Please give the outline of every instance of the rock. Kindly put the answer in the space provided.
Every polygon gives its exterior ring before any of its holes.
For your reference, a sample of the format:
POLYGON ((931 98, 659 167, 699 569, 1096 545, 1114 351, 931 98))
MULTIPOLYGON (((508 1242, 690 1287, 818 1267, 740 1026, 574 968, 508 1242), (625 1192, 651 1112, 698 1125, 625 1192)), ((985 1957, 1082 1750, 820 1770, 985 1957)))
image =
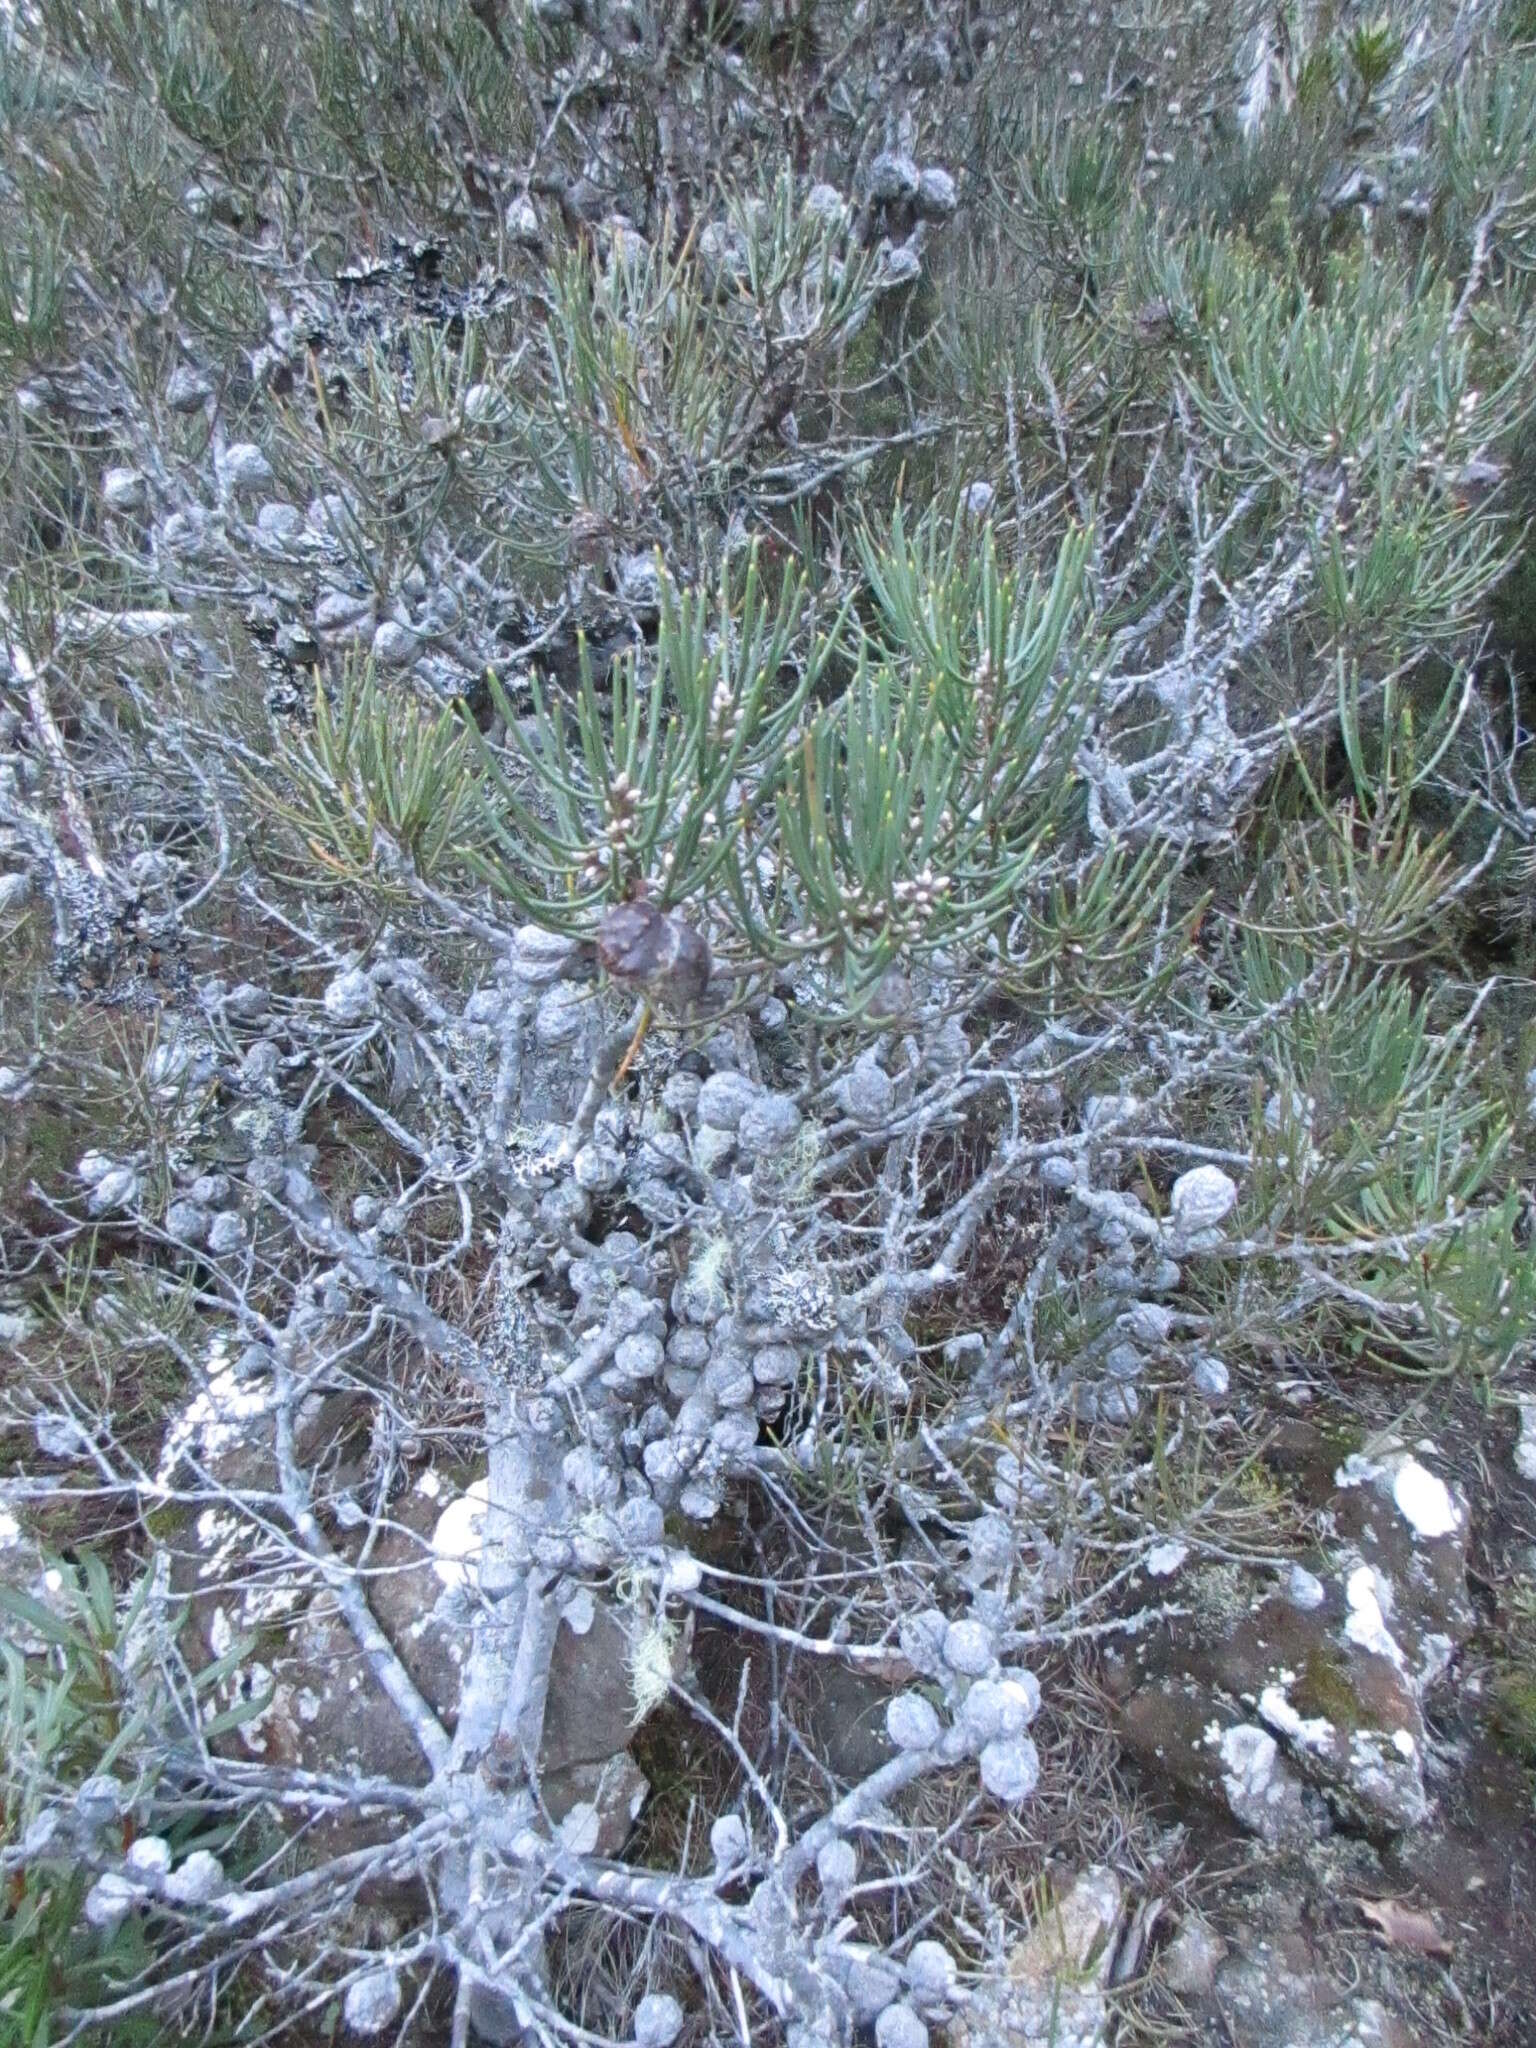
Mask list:
POLYGON ((1231 1812, 1240 1823, 1268 1842, 1283 1843, 1307 1839, 1314 1830, 1303 1799, 1301 1783, 1279 1755, 1276 1740, 1265 1730, 1247 1721, 1214 1688, 1188 1676, 1168 1675, 1151 1684, 1136 1680, 1137 1688, 1120 1710, 1119 1733, 1127 1751, 1146 1768, 1159 1771, 1208 1802, 1231 1812))
POLYGON ((550 1692, 540 1759, 546 1778, 557 1778, 580 1764, 603 1764, 626 1748, 635 1724, 635 1701, 631 1678, 630 1641, 610 1604, 597 1602, 592 1625, 581 1637, 566 1628, 558 1633, 551 1663, 550 1692))
POLYGON ((1296 1675, 1284 1668, 1259 1694, 1258 1711, 1266 1726, 1282 1737, 1302 1770, 1334 1795, 1335 1803, 1366 1825, 1398 1830, 1416 1825, 1428 1815, 1428 1800, 1423 1781, 1424 1729, 1416 1701, 1376 1657, 1368 1666, 1341 1664, 1331 1674, 1338 1682, 1328 1711, 1308 1714, 1295 1704, 1296 1675), (1369 1714, 1366 1726, 1350 1723, 1369 1714))
POLYGON ((605 1857, 619 1856, 650 1793, 649 1782, 626 1749, 600 1761, 592 1760, 571 1764, 557 1774, 544 1773, 542 1786, 546 1807, 557 1825, 585 1807, 588 1826, 589 1853, 605 1857))
POLYGON ((948 2027, 951 2048, 1101 2048, 1110 2024, 1104 1985, 1123 1904, 1119 1881, 1108 1868, 1094 1867, 1084 1871, 1009 1956, 1004 1974, 984 1983, 948 2027))
POLYGON ((1221 1781, 1231 1813, 1245 1826, 1265 1839, 1276 1840, 1301 1831, 1291 1824, 1297 1803, 1293 1778, 1281 1763, 1277 1743, 1267 1731, 1246 1722, 1223 1730, 1215 1744, 1221 1771, 1221 1781))
POLYGON ((1218 1966, 1214 1993, 1227 2022, 1227 2037, 1247 2048, 1417 2048, 1421 2038, 1416 2029, 1410 2032, 1375 1999, 1350 1996, 1319 1965, 1300 1938, 1280 1933, 1256 1940, 1218 1966))
MULTIPOLYGON (((271 1558, 257 1529, 212 1509, 199 1515, 183 1547, 177 1578, 193 1595, 191 1624, 202 1663, 241 1636, 260 1630, 260 1663, 234 1675, 234 1695, 271 1692, 268 1708, 227 1739, 237 1752, 308 1770, 377 1770, 406 1785, 424 1782, 426 1763, 400 1717, 358 1655, 355 1641, 318 1580, 298 1573, 270 1580, 271 1558)), ((576 1824, 594 1830, 595 1854, 618 1855, 650 1788, 627 1748, 637 1722, 629 1638, 609 1602, 593 1599, 589 1627, 577 1634, 586 1604, 554 1636, 540 1768, 542 1796, 556 1824, 586 1807, 576 1824)), ((396 1501, 370 1552, 368 1594, 376 1618, 433 1712, 452 1726, 471 1644, 472 1606, 464 1591, 478 1575, 481 1527, 489 1491, 484 1480, 445 1506, 440 1479, 408 1488, 396 1501)), ((270 1422, 258 1422, 245 1438, 211 1462, 215 1482, 248 1488, 270 1485, 270 1422)), ((301 1457, 316 1462, 358 1422, 346 1402, 311 1419, 301 1457)), ((364 1841, 375 1821, 359 1817, 342 1825, 364 1841)), ((660 1534, 653 1502, 646 1500, 648 1538, 660 1534)), ((356 1546, 365 1538, 361 1528, 334 1540, 356 1546)))
MULTIPOLYGON (((1300 1608, 1286 1595, 1271 1596, 1238 1617, 1215 1639, 1196 1643, 1175 1623, 1156 1650, 1141 1645, 1135 1653, 1143 1675, 1122 1714, 1122 1733, 1133 1753, 1228 1808, 1241 1823, 1268 1840, 1282 1841, 1310 1833, 1295 1779, 1299 1771, 1363 1824, 1399 1829, 1422 1819, 1428 1807, 1422 1780, 1424 1728, 1414 1690, 1393 1659, 1380 1651, 1385 1637, 1373 1588, 1359 1580, 1353 1602, 1335 1579, 1318 1606, 1300 1608), (1244 1701, 1253 1701, 1258 1719, 1249 1720, 1244 1701)), ((1199 1574, 1186 1589, 1185 1600, 1196 1615, 1211 1597, 1212 1574, 1199 1574)))
POLYGON ((1264 1595, 1226 1567, 1185 1573, 1181 1589, 1191 1617, 1136 1645, 1121 1730, 1132 1752, 1238 1812, 1245 1825, 1288 1831, 1296 1813, 1289 1793, 1273 1805, 1255 1795, 1254 1771, 1263 1777, 1271 1762, 1259 1735, 1280 1746, 1285 1771, 1317 1788, 1343 1822, 1370 1832, 1392 1834, 1416 1827, 1427 1817, 1425 1699, 1475 1625, 1465 1579, 1470 1512, 1464 1496, 1436 1472, 1433 1447, 1392 1443, 1336 1461, 1336 1449, 1313 1426, 1299 1421, 1282 1429, 1269 1456, 1308 1497, 1329 1537, 1325 1553, 1294 1562, 1279 1588, 1264 1595), (1238 1742, 1237 1769, 1213 1778, 1210 1730, 1218 1743, 1238 1742), (1230 1733, 1241 1723, 1258 1732, 1239 1738, 1230 1733))
POLYGON ((1044 1985, 1060 1971, 1088 1974, 1095 1962, 1106 1963, 1109 1939, 1120 1919, 1122 1896, 1120 1881, 1108 1867, 1094 1866, 1081 1873, 1061 1900, 1040 1921, 1010 1959, 1009 1974, 1019 1983, 1044 1985))
POLYGON ((886 1709, 892 1703, 890 1686, 865 1672, 828 1660, 808 1675, 814 1687, 807 1710, 807 1730, 815 1751, 840 1780, 857 1783, 890 1760, 896 1750, 886 1728, 886 1709))
POLYGON ((1325 1604, 1327 1596, 1326 1588, 1316 1575, 1298 1563, 1292 1565, 1286 1579, 1285 1594, 1292 1604, 1306 1612, 1325 1604))
POLYGON ((1182 1996, 1196 1998, 1207 1996, 1215 1980, 1217 1971, 1227 1954, 1227 1945, 1208 1920, 1198 1913, 1192 1912, 1185 1915, 1174 1937, 1161 1956, 1161 1978, 1169 1989, 1182 1996))

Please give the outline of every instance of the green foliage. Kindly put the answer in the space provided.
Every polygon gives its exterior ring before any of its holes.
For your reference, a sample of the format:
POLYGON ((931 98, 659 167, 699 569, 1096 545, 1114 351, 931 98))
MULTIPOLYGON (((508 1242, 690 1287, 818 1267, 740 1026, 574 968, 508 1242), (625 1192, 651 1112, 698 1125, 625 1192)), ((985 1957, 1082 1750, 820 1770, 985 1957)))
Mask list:
POLYGON ((0 362, 7 370, 44 361, 58 345, 62 334, 65 261, 65 231, 62 224, 51 226, 22 208, 8 209, 0 231, 0 362))
POLYGON ((1357 510, 1352 504, 1349 527, 1331 522, 1317 543, 1318 586, 1327 624, 1342 645, 1357 653, 1375 652, 1386 658, 1406 647, 1453 643, 1473 626, 1512 559, 1512 544, 1492 521, 1469 517, 1449 490, 1423 491, 1419 478, 1395 475, 1384 462, 1375 480, 1373 499, 1357 510))
POLYGON ((1130 144, 1125 130, 1109 120, 1068 119, 1043 111, 1037 101, 1020 123, 1011 151, 1013 178, 999 214, 1003 229, 1027 257, 1043 265, 1058 289, 1093 296, 1096 270, 1118 238, 1133 201, 1130 144))
POLYGON ((1497 61, 1470 67, 1443 97, 1436 112, 1437 142, 1453 230, 1469 244, 1481 225, 1504 260, 1528 271, 1536 261, 1536 56, 1503 56, 1497 61))
POLYGON ((1469 338, 1453 338, 1454 290, 1449 280, 1401 271, 1391 264, 1344 261, 1333 263, 1325 292, 1307 295, 1293 279, 1254 281, 1241 302, 1221 317, 1208 341, 1208 375, 1192 391, 1210 430, 1224 438, 1232 459, 1247 469, 1294 482, 1318 465, 1350 461, 1359 477, 1374 481, 1386 466, 1407 473, 1419 465, 1465 460, 1513 418, 1520 393, 1512 380, 1483 391, 1472 380, 1469 338))
POLYGON ((1084 534, 1067 538, 1048 586, 1001 570, 992 536, 930 519, 910 537, 899 509, 885 534, 861 536, 861 553, 875 611, 874 628, 856 634, 854 680, 838 704, 823 712, 804 741, 797 773, 779 808, 779 821, 806 927, 831 939, 834 958, 853 986, 869 989, 900 954, 934 945, 973 945, 1032 879, 1070 795, 1070 759, 1081 728, 1081 687, 1059 671, 1059 657, 1080 593, 1090 544, 1084 534))
POLYGON ((581 929, 599 905, 645 890, 663 907, 694 900, 708 885, 756 933, 765 914, 758 866, 775 790, 786 769, 806 703, 832 653, 834 641, 825 635, 791 681, 784 681, 806 601, 800 579, 788 576, 776 600, 768 591, 754 552, 740 581, 726 563, 716 593, 680 592, 660 573, 660 620, 653 672, 630 650, 614 661, 606 705, 585 649, 575 715, 576 748, 570 746, 565 708, 534 680, 531 730, 516 716, 500 683, 492 682, 511 748, 505 758, 480 741, 480 818, 490 843, 467 857, 491 885, 529 913, 560 928, 581 929))
POLYGON ((288 788, 281 791, 264 776, 252 778, 255 797, 297 832, 320 870, 317 880, 359 882, 371 876, 387 885, 403 859, 421 877, 434 877, 449 860, 465 856, 473 841, 472 731, 461 712, 448 707, 434 714, 414 701, 401 704, 380 687, 372 661, 347 663, 333 699, 322 684, 316 684, 314 725, 310 734, 279 736, 279 755, 288 788))
POLYGON ((1369 101, 1388 80, 1402 52, 1402 40, 1390 15, 1385 14, 1356 25, 1347 38, 1346 48, 1352 72, 1362 101, 1369 101))
MULTIPOLYGON (((156 1576, 147 1572, 120 1598, 103 1560, 87 1549, 73 1562, 58 1557, 49 1564, 47 1598, 0 1585, 0 1612, 10 1633, 0 1643, 0 1731, 4 1745, 4 1776, 0 1783, 0 1850, 5 1862, 5 1889, 0 1901, 0 2048, 45 2048, 68 2037, 78 2017, 107 2002, 154 1967, 154 1947, 143 1915, 131 1914, 114 1931, 92 1929, 81 1911, 94 1874, 91 1856, 70 1842, 69 1800, 87 1779, 113 1779, 122 1817, 110 1823, 104 1845, 109 1858, 156 1816, 157 1745, 168 1708, 152 1656, 155 1632, 175 1632, 179 1617, 157 1613, 156 1576), (23 1847, 30 1829, 51 1812, 60 1819, 31 1852, 23 1847)), ((112 2039, 149 2044, 164 2039, 165 2015, 139 2009, 114 2018, 112 2039)), ((242 1641, 193 1679, 194 1695, 206 1701, 250 1650, 242 1641)), ((220 1841, 184 1811, 164 1823, 179 1851, 220 1841)), ((231 1713, 206 1715, 203 1736, 214 1738, 257 1709, 245 1703, 231 1713)))
POLYGON ((598 906, 644 892, 661 906, 691 905, 735 957, 761 962, 823 957, 850 997, 863 1002, 891 964, 941 945, 968 946, 999 924, 1046 868, 1046 849, 1070 799, 1072 755, 1081 725, 1081 684, 1059 666, 1089 556, 1087 535, 1068 537, 1048 585, 1002 569, 992 537, 929 517, 910 535, 899 511, 886 531, 859 539, 874 612, 869 626, 846 612, 828 626, 811 620, 797 575, 770 601, 754 554, 738 591, 728 567, 713 601, 660 579, 660 620, 653 667, 632 651, 614 660, 606 703, 585 660, 570 747, 565 710, 533 682, 534 717, 525 725, 495 686, 511 746, 509 759, 480 741, 479 815, 490 843, 465 854, 473 867, 529 915, 568 930, 589 927, 598 906), (851 679, 818 709, 814 697, 842 666, 851 679))

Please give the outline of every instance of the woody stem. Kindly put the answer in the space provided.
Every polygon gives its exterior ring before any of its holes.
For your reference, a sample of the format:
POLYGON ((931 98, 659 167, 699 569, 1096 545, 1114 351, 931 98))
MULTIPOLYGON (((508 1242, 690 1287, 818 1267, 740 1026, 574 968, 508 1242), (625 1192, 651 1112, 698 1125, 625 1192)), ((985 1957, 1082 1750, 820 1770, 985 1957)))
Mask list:
POLYGON ((648 1033, 654 1014, 652 1003, 647 999, 642 1002, 640 1017, 634 1034, 615 1072, 611 1085, 612 1092, 617 1092, 622 1085, 648 1033))

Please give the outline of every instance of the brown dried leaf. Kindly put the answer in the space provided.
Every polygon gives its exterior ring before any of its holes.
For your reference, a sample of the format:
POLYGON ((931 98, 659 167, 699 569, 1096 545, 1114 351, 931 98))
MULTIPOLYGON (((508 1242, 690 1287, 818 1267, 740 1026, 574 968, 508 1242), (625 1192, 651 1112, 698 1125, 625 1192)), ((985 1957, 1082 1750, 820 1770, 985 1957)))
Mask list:
POLYGON ((1439 1960, 1449 1959, 1453 1952, 1453 1945, 1441 1932, 1430 1914, 1393 1899, 1376 1900, 1358 1899, 1356 1903, 1362 1916, 1389 1946, 1402 1948, 1439 1960))

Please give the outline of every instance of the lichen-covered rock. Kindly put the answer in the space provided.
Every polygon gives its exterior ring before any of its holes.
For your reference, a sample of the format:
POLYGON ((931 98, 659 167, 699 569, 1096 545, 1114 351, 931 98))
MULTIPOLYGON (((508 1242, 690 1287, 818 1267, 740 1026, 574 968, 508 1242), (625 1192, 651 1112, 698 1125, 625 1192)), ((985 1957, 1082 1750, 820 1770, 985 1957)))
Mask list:
POLYGON ((1105 1991, 1122 1905, 1121 1883, 1109 1868, 1092 1867, 1082 1872, 1008 1956, 1003 1971, 989 1976, 950 2024, 948 2037, 954 2048, 1100 2048, 1108 2036, 1109 2014, 1105 1991))
POLYGON ((1227 1944, 1202 1914, 1192 1911, 1185 1914, 1174 1936, 1160 1957, 1160 1974, 1163 1983, 1177 1995, 1200 1998, 1210 1992, 1219 1968, 1227 1953, 1227 1944))
POLYGON ((1213 1687, 1190 1676, 1170 1671, 1154 1682, 1140 1683, 1121 1707, 1117 1729, 1128 1753, 1145 1767, 1160 1772, 1199 1797, 1224 1810, 1265 1841, 1281 1844, 1307 1840, 1315 1830, 1298 1777, 1281 1755, 1276 1738, 1247 1719, 1213 1687))
POLYGON ((1466 1505, 1418 1458, 1392 1451, 1344 1462, 1332 1487, 1319 1495, 1334 1540, 1314 1570, 1298 1562, 1276 1591, 1247 1593, 1209 1569, 1186 1579, 1183 1598, 1194 1620, 1176 1622, 1133 1646, 1123 1678, 1122 1734, 1135 1755, 1222 1802, 1260 1834, 1289 1833, 1300 1813, 1284 1782, 1294 1777, 1316 1786, 1346 1819, 1367 1829, 1394 1832, 1419 1825, 1428 1814, 1424 1693, 1446 1669, 1473 1622, 1465 1586, 1466 1505), (1236 1755, 1234 1767, 1217 1772, 1202 1732, 1209 1727, 1236 1755))
POLYGON ((1282 1932, 1256 1931, 1253 1938, 1219 1965, 1215 1978, 1216 2001, 1228 2020, 1228 2033, 1246 2048, 1419 2048, 1420 2035, 1388 2012, 1377 1999, 1346 1992, 1330 1972, 1322 1970, 1300 1942, 1282 1932))

